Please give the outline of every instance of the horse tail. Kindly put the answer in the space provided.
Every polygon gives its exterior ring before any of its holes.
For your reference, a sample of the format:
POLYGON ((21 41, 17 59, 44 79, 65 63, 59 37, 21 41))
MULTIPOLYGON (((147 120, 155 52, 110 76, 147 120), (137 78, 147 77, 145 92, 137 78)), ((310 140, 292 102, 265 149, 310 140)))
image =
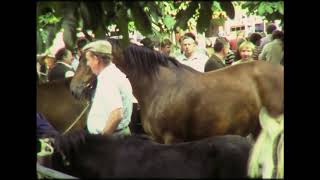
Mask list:
POLYGON ((248 165, 248 176, 252 178, 256 178, 260 177, 267 178, 271 178, 276 175, 277 176, 283 176, 283 153, 284 155, 283 148, 283 136, 281 133, 283 134, 284 124, 283 126, 284 119, 283 114, 275 118, 270 116, 270 115, 265 107, 262 107, 259 115, 259 119, 262 130, 251 152, 248 165), (276 153, 277 161, 275 161, 274 153, 276 153), (275 143, 277 146, 276 150, 273 148, 275 143), (280 134, 280 141, 276 142, 278 138, 280 134))

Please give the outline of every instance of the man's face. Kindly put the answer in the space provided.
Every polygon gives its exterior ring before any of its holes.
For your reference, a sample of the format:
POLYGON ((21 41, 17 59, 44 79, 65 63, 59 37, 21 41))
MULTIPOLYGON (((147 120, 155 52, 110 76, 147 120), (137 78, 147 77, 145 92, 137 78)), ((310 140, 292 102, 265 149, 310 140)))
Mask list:
POLYGON ((228 53, 230 48, 230 45, 225 45, 225 48, 224 46, 223 50, 225 57, 228 53))
POLYGON ((72 62, 73 56, 71 52, 72 51, 67 51, 67 55, 65 59, 65 62, 69 64, 73 63, 72 62))
POLYGON ((184 39, 182 44, 184 49, 184 51, 187 56, 191 56, 195 48, 195 41, 191 38, 186 38, 188 39, 184 39))
POLYGON ((98 56, 96 56, 92 53, 89 51, 87 52, 86 52, 85 56, 87 60, 87 66, 89 66, 94 74, 97 75, 99 74, 99 61, 97 57, 98 56))
POLYGON ((166 45, 166 46, 161 48, 161 50, 164 54, 169 55, 171 51, 171 46, 170 45, 166 45))
POLYGON ((44 61, 45 61, 46 64, 48 69, 52 69, 55 63, 55 60, 54 59, 50 57, 46 57, 44 61))

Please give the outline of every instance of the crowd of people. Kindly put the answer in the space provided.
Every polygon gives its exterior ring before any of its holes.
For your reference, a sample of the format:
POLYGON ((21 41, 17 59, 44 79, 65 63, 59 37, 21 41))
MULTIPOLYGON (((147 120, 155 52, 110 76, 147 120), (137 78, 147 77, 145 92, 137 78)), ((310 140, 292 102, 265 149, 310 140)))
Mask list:
MULTIPOLYGON (((62 79, 74 76, 76 70, 79 63, 80 56, 87 58, 87 64, 98 78, 96 92, 93 98, 92 106, 88 118, 88 130, 93 133, 111 134, 117 132, 121 132, 124 134, 130 134, 128 126, 132 112, 132 105, 134 98, 132 94, 132 88, 127 78, 112 62, 112 46, 106 41, 95 41, 90 43, 84 38, 78 38, 74 52, 64 48, 59 49, 54 55, 46 54, 38 57, 38 77, 45 82, 62 79), (108 91, 103 90, 108 86, 108 91)), ((269 24, 266 29, 267 34, 264 38, 262 33, 252 33, 245 37, 243 32, 239 32, 237 38, 229 40, 225 37, 221 36, 217 37, 213 43, 207 43, 206 48, 201 48, 198 44, 196 35, 190 32, 185 33, 178 41, 177 47, 180 49, 174 49, 173 44, 170 40, 165 38, 160 42, 155 41, 147 37, 135 43, 153 50, 159 51, 168 56, 172 56, 182 63, 200 72, 206 72, 215 70, 229 66, 252 61, 263 60, 275 64, 283 64, 283 41, 284 33, 276 28, 275 24, 269 24)))
POLYGON ((267 34, 255 32, 250 34, 246 37, 243 31, 238 31, 236 38, 232 39, 222 36, 218 36, 213 43, 207 43, 206 48, 201 48, 198 44, 196 35, 190 32, 185 33, 178 41, 176 46, 180 48, 176 50, 173 48, 173 44, 169 39, 165 39, 158 43, 150 38, 148 37, 136 43, 154 50, 160 51, 167 55, 174 57, 182 63, 191 67, 200 72, 205 72, 214 70, 228 66, 251 61, 258 60, 263 60, 275 64, 279 64, 283 65, 283 58, 284 52, 283 43, 284 33, 276 28, 275 24, 269 24, 266 29, 267 34), (160 44, 160 49, 157 45, 160 44))

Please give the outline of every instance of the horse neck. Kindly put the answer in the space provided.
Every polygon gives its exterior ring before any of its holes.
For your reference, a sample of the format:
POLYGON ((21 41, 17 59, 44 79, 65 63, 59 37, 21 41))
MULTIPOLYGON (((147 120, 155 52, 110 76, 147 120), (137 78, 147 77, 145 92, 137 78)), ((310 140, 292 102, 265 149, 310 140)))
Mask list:
POLYGON ((146 103, 150 103, 150 98, 152 99, 158 92, 159 94, 159 88, 163 87, 164 85, 168 83, 173 84, 178 81, 178 78, 193 73, 189 71, 184 69, 177 70, 166 67, 162 67, 162 65, 159 70, 159 73, 152 78, 150 78, 150 75, 143 75, 136 77, 129 77, 129 80, 131 84, 133 91, 134 96, 136 97, 138 101, 141 106, 146 103))

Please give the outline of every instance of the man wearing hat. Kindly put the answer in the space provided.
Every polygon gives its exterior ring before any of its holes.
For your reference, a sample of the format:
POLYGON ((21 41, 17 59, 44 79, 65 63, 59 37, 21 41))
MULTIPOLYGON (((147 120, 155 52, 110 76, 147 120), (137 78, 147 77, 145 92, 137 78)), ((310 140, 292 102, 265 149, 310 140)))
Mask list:
POLYGON ((83 49, 84 54, 87 60, 87 64, 95 75, 97 75, 97 85, 91 108, 87 120, 87 126, 90 133, 97 134, 102 134, 125 135, 130 134, 129 124, 131 119, 133 98, 131 85, 125 74, 122 73, 112 62, 112 46, 108 41, 102 40, 97 40, 99 41, 92 42, 86 45, 83 49))
POLYGON ((74 70, 71 65, 72 59, 73 58, 72 53, 71 51, 65 48, 62 48, 58 50, 55 55, 56 63, 48 73, 48 77, 49 81, 57 80, 61 80, 66 78, 74 76, 74 70))

